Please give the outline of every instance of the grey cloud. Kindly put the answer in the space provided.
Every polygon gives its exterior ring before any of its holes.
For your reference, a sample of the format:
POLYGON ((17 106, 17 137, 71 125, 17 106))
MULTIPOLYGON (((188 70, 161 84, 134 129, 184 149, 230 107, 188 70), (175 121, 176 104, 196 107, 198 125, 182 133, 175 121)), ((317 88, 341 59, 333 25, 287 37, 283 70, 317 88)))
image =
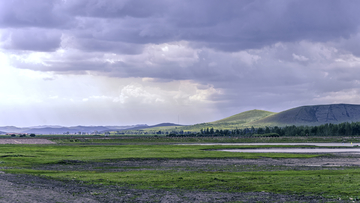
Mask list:
POLYGON ((50 30, 34 29, 15 29, 10 31, 2 37, 2 41, 5 41, 3 47, 4 49, 21 50, 42 51, 49 52, 54 51, 60 47, 62 33, 50 30))
POLYGON ((102 18, 119 18, 128 16, 138 18, 145 18, 157 14, 164 12, 169 3, 168 1, 155 0, 151 1, 143 0, 109 0, 105 1, 101 0, 79 0, 75 1, 67 1, 64 6, 67 11, 72 15, 77 16, 82 16, 102 18))
MULTIPOLYGON (((359 15, 356 9, 360 3, 353 1, 344 4, 339 1, 261 1, 230 1, 226 3, 218 1, 184 1, 180 3, 174 2, 170 5, 164 4, 168 9, 154 10, 151 15, 134 18, 136 11, 134 15, 125 12, 124 15, 131 17, 117 16, 123 22, 117 26, 109 26, 119 21, 108 21, 106 28, 102 33, 101 37, 113 40, 127 41, 133 43, 160 43, 178 40, 187 40, 193 42, 195 46, 202 46, 227 51, 235 51, 254 48, 260 48, 278 42, 288 42, 306 40, 322 42, 341 37, 347 38, 358 30, 359 20, 359 15)), ((105 12, 112 4, 105 5, 101 11, 105 12)), ((145 4, 151 11, 154 6, 150 3, 145 4)), ((90 12, 87 16, 100 16, 90 12)), ((96 3, 94 7, 99 8, 96 3)), ((125 3, 123 7, 129 3, 125 3)))
MULTIPOLYGON (((360 1, 350 1, 344 2, 339 0, 333 1, 320 0, 316 1, 281 0, 262 1, 258 0, 252 1, 239 1, 235 0, 223 1, 166 1, 157 0, 153 1, 139 0, 124 1, 110 0, 79 0, 75 1, 45 0, 30 1, 18 0, 2 1, 0 8, 0 27, 49 27, 61 29, 80 40, 84 37, 104 41, 140 44, 152 43, 156 44, 182 40, 190 41, 194 47, 207 47, 230 52, 249 49, 256 49, 271 45, 278 42, 291 42, 305 40, 317 42, 324 42, 335 39, 348 38, 358 30, 360 15, 356 8, 360 7, 360 1)), ((78 46, 86 51, 93 51, 98 47, 100 51, 117 51, 112 48, 106 49, 105 44, 101 46, 78 46)))
POLYGON ((68 37, 69 41, 63 40, 61 45, 69 50, 73 49, 78 50, 76 54, 66 54, 62 57, 55 56, 43 62, 48 65, 28 64, 13 60, 13 65, 19 68, 25 68, 42 71, 54 71, 59 73, 80 74, 96 74, 114 77, 151 77, 156 81, 191 80, 205 86, 209 84, 222 90, 225 95, 216 95, 212 100, 221 101, 219 110, 241 105, 249 107, 278 106, 285 108, 313 102, 313 98, 326 93, 358 87, 355 83, 358 71, 345 69, 343 65, 334 66, 334 60, 342 54, 360 53, 354 44, 358 44, 360 14, 357 10, 360 6, 360 1, 321 0, 313 1, 290 0, 214 1, 132 1, 71 0, 66 1, 36 1, 30 8, 25 4, 15 9, 15 1, 3 2, 3 6, 9 10, 0 14, 0 26, 8 29, 12 33, 9 49, 52 51, 60 46, 58 35, 42 34, 33 27, 51 28, 68 37), (160 44, 178 42, 183 40, 189 43, 185 46, 193 48, 196 55, 187 62, 185 57, 176 60, 156 59, 161 53, 153 53, 146 55, 146 47, 160 44), (105 55, 110 53, 119 54, 124 60, 106 61, 105 55), (45 5, 51 12, 41 12, 36 5, 45 5), (29 26, 36 31, 27 32, 29 26), (8 27, 18 27, 16 32, 8 27), (253 60, 251 55, 260 59, 253 60), (239 55, 238 51, 247 52, 239 55), (21 27, 28 27, 23 31, 21 27))
POLYGON ((24 0, 8 0, 4 1, 0 1, 0 28, 17 27, 39 27, 54 28, 65 27, 73 17, 66 15, 61 11, 60 7, 63 1, 61 0, 36 0, 32 1, 24 0))
POLYGON ((120 54, 140 54, 142 50, 142 45, 133 44, 127 43, 107 41, 98 40, 94 39, 87 39, 83 38, 85 39, 79 39, 75 41, 73 41, 72 46, 73 47, 77 49, 93 52, 110 52, 120 54))

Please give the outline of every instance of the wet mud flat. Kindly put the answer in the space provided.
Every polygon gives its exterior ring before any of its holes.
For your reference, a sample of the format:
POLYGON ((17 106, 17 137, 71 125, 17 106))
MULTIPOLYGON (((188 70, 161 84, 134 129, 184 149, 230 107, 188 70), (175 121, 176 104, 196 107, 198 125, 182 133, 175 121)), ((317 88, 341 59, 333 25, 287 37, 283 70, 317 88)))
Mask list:
MULTIPOLYGON (((89 184, 85 182, 76 180, 57 180, 40 176, 10 174, 0 173, 0 202, 109 202, 352 202, 347 200, 331 199, 327 199, 320 196, 310 196, 287 194, 278 194, 266 192, 248 192, 230 193, 201 190, 197 191, 191 190, 180 190, 172 189, 168 190, 154 189, 130 189, 124 186, 114 185, 89 184)), ((226 172, 259 171, 300 170, 314 170, 319 169, 340 170, 350 167, 359 167, 360 163, 357 161, 360 157, 359 155, 349 156, 344 156, 343 154, 330 157, 321 157, 305 159, 294 158, 292 159, 274 159, 270 158, 252 159, 239 159, 235 158, 225 159, 144 159, 122 160, 114 160, 103 162, 84 162, 73 160, 63 160, 56 164, 50 164, 36 167, 32 169, 43 170, 59 170, 63 171, 84 170, 91 170, 105 172, 116 172, 132 170, 168 170, 191 171, 222 171, 226 172)))
POLYGON ((84 162, 73 160, 63 160, 56 164, 49 164, 35 167, 32 169, 41 170, 68 170, 85 171, 89 170, 93 171, 112 172, 130 171, 139 170, 165 170, 188 171, 221 171, 232 172, 255 171, 267 171, 290 170, 320 170, 324 169, 335 170, 340 170, 349 167, 360 167, 360 155, 338 154, 332 157, 300 158, 272 159, 274 158, 248 159, 229 158, 227 159, 144 159, 122 160, 113 160, 105 162, 84 162))
POLYGON ((333 200, 324 198, 320 196, 288 195, 265 192, 222 193, 224 192, 202 191, 172 190, 152 190, 130 189, 123 187, 115 186, 93 185, 88 184, 78 181, 71 180, 67 181, 60 181, 37 176, 25 175, 6 174, 0 173, 0 202, 60 202, 73 202, 77 203, 84 202, 88 203, 105 202, 161 202, 165 203, 180 202, 265 202, 343 202, 350 202, 345 200, 333 200))
MULTIPOLYGON (((111 185, 83 181, 74 178, 64 179, 56 179, 43 176, 20 174, 10 174, 1 172, 7 168, 0 165, 0 202, 352 202, 348 200, 332 199, 327 199, 319 195, 289 193, 284 193, 280 194, 268 192, 237 192, 238 190, 232 190, 236 192, 227 192, 229 187, 228 185, 224 186, 221 190, 199 189, 188 190, 184 189, 154 189, 159 187, 151 186, 150 189, 135 189, 140 187, 134 187, 128 183, 124 184, 115 183, 111 185)), ((84 161, 71 159, 71 156, 62 160, 41 165, 37 164, 25 168, 28 169, 67 172, 81 172, 92 171, 102 173, 108 173, 140 171, 141 172, 148 170, 158 172, 170 171, 169 173, 173 174, 187 172, 196 172, 191 174, 202 172, 241 172, 264 171, 309 170, 340 170, 360 167, 360 154, 349 154, 340 153, 336 154, 312 158, 265 158, 253 159, 231 158, 212 158, 190 159, 147 158, 112 160, 102 159, 99 161, 84 161)), ((29 141, 34 139, 15 139, 29 141)), ((41 141, 47 140, 45 139, 38 139, 41 141)), ((219 189, 219 184, 215 186, 219 189)))

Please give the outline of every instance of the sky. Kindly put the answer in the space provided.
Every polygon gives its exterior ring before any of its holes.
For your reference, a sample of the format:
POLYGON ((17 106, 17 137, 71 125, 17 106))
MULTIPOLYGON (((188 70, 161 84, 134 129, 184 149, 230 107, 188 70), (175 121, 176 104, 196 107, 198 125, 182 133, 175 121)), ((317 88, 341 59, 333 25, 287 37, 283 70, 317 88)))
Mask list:
POLYGON ((85 125, 114 125, 155 124, 165 122, 192 124, 213 121, 245 111, 255 109, 277 112, 304 105, 331 104, 341 103, 360 104, 360 1, 318 0, 162 0, 0 0, 0 126, 62 125, 66 126, 85 125))

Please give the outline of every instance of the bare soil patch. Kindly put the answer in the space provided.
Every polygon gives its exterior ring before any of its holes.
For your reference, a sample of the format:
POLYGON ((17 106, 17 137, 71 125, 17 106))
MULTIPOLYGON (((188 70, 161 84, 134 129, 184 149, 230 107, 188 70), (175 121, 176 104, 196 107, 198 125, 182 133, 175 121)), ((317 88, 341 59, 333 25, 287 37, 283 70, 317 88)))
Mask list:
POLYGON ((293 170, 320 170, 324 169, 331 170, 342 170, 351 167, 360 167, 360 159, 356 157, 319 157, 318 158, 298 159, 300 158, 286 159, 273 159, 269 158, 255 159, 183 159, 170 160, 164 159, 133 160, 119 161, 113 160, 105 162, 76 162, 76 160, 65 160, 61 161, 57 164, 51 164, 34 167, 33 169, 42 170, 65 170, 87 171, 116 172, 140 170, 166 170, 189 171, 213 171, 234 172, 257 171, 270 171, 293 170))
POLYGON ((237 201, 242 202, 314 202, 326 202, 330 201, 343 202, 349 202, 341 200, 332 200, 326 199, 320 196, 309 196, 295 195, 277 194, 265 192, 224 193, 220 192, 202 191, 168 190, 149 190, 131 189, 115 186, 89 185, 76 181, 59 181, 36 176, 7 174, 0 174, 0 202, 37 202, 41 203, 56 202, 70 203, 91 202, 89 203, 106 202, 112 203, 119 202, 159 202, 164 203, 187 202, 233 202, 237 201))
MULTIPOLYGON (((278 194, 266 192, 248 192, 230 193, 200 190, 200 191, 179 190, 173 189, 168 190, 160 189, 132 189, 121 186, 115 185, 88 184, 84 182, 76 180, 56 180, 39 176, 8 174, 0 172, 0 202, 95 202, 170 202, 257 202, 349 202, 348 200, 328 199, 318 196, 310 196, 287 194, 278 194)), ((323 169, 336 170, 341 170, 350 167, 360 167, 360 155, 337 154, 333 156, 310 158, 298 158, 276 159, 269 158, 253 159, 240 159, 236 158, 218 159, 143 159, 121 160, 107 160, 103 162, 87 162, 75 160, 62 160, 54 164, 39 165, 33 168, 39 170, 49 170, 76 171, 87 170, 106 172, 118 172, 132 170, 168 170, 191 171, 227 171, 231 172, 252 171, 306 170, 319 170, 323 169)), ((5 144, 54 144, 50 141, 45 139, 0 139, 0 143, 4 140, 17 141, 21 143, 2 143, 5 144), (28 142, 30 141, 40 141, 38 142, 28 142)))
POLYGON ((32 138, 11 138, 9 139, 0 139, 0 144, 56 144, 56 143, 46 139, 32 138))

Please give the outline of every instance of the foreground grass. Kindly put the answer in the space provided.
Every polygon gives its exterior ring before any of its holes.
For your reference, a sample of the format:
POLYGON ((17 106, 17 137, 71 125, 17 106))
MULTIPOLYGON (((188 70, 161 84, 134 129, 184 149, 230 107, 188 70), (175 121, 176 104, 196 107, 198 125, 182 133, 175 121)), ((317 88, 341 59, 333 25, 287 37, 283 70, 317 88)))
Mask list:
MULTIPOLYGON (((273 153, 239 153, 216 151, 210 150, 213 149, 254 148, 257 146, 200 146, 178 145, 111 145, 107 146, 79 145, 71 145, 73 146, 64 145, 60 146, 56 145, 0 145, 0 167, 29 167, 41 164, 53 164, 63 160, 94 161, 104 161, 114 159, 190 159, 213 158, 239 158, 254 159, 262 157, 277 158, 308 158, 320 156, 321 155, 299 154, 273 153)), ((262 148, 267 146, 258 146, 262 148)))
POLYGON ((323 155, 274 153, 238 153, 215 151, 213 149, 276 147, 297 147, 295 146, 215 146, 142 144, 132 145, 111 145, 111 141, 105 145, 84 145, 81 141, 74 144, 52 145, 0 145, 0 164, 1 170, 10 173, 37 175, 60 180, 75 180, 82 181, 87 184, 97 184, 118 185, 130 188, 149 189, 153 188, 166 189, 209 190, 227 192, 238 192, 263 191, 281 193, 320 195, 332 198, 354 198, 360 195, 360 169, 297 171, 293 170, 285 171, 275 171, 269 172, 265 171, 247 172, 224 172, 211 167, 211 170, 197 169, 190 171, 179 170, 175 167, 165 170, 142 167, 147 170, 134 169, 120 172, 88 171, 79 171, 33 170, 32 167, 40 168, 48 164, 64 164, 63 160, 75 160, 83 162, 111 162, 112 160, 155 159, 214 159, 231 158, 256 159, 265 157, 272 158, 308 158, 317 157, 323 155))
POLYGON ((50 171, 20 170, 13 169, 6 172, 19 173, 24 173, 34 175, 40 175, 60 180, 73 180, 84 181, 88 184, 94 184, 117 185, 140 189, 175 189, 198 190, 209 190, 225 192, 247 192, 254 191, 258 192, 263 191, 269 192, 290 194, 321 195, 330 198, 358 198, 360 191, 359 183, 360 181, 360 171, 352 169, 348 170, 327 170, 305 171, 288 171, 266 172, 262 171, 258 172, 213 172, 201 171, 197 172, 152 170, 117 172, 104 173, 92 171, 82 172, 74 171, 50 171))

